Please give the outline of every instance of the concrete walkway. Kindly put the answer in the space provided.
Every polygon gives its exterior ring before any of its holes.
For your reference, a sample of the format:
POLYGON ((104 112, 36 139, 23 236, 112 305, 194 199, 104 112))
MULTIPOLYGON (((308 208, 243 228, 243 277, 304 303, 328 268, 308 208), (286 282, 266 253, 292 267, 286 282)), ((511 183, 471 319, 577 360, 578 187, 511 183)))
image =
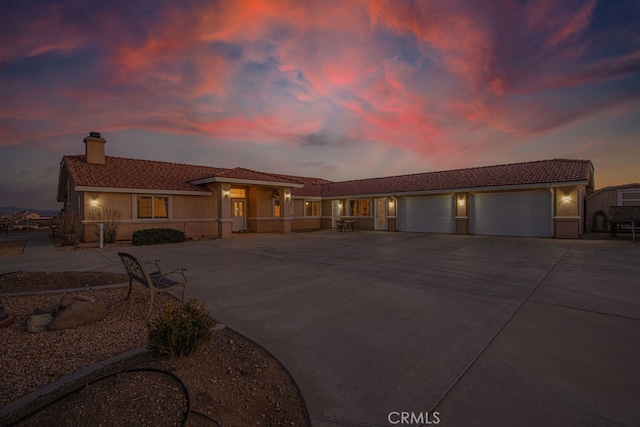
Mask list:
MULTIPOLYGON (((443 426, 490 425, 640 425, 640 251, 640 245, 627 240, 566 240, 371 232, 337 233, 328 231, 285 235, 245 235, 223 240, 192 242, 186 244, 123 248, 142 258, 160 258, 165 268, 187 267, 190 281, 188 297, 205 300, 214 317, 266 347, 288 368, 303 392, 314 426, 382 425, 410 425, 437 421, 443 426)), ((30 238, 24 255, 0 258, 0 273, 18 270, 84 270, 123 271, 114 248, 59 252, 29 247, 40 238, 30 238)))

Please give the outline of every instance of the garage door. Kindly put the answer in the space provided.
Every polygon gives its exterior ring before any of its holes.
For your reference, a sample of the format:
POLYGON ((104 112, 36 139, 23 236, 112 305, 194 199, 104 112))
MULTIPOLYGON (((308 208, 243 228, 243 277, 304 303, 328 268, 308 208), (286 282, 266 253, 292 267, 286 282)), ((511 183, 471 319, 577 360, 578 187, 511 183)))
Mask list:
POLYGON ((537 190, 533 191, 506 192, 496 193, 479 193, 471 195, 470 231, 473 234, 520 236, 547 237, 552 236, 552 196, 549 190, 537 190))
POLYGON ((437 195, 439 196, 409 197, 400 198, 398 203, 397 222, 399 231, 414 232, 455 233, 455 225, 454 200, 452 195, 437 195))

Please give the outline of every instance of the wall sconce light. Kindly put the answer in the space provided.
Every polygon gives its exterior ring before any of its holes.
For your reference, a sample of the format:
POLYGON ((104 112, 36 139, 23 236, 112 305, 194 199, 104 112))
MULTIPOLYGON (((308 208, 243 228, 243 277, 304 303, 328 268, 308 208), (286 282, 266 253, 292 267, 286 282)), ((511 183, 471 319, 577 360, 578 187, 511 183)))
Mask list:
POLYGON ((285 200, 287 200, 287 201, 291 199, 291 193, 287 192, 285 192, 285 200))
POLYGON ((570 201, 570 197, 569 195, 565 195, 563 198, 563 201, 566 202, 570 201))
POLYGON ((389 201, 389 206, 392 207, 394 206, 394 201, 395 200, 391 199, 389 201))
POLYGON ((463 206, 465 204, 465 200, 464 197, 460 197, 462 198, 458 198, 458 204, 459 206, 463 206))
POLYGON ((98 206, 98 202, 97 198, 92 198, 90 201, 90 206, 92 207, 96 207, 98 206))
POLYGON ((223 194, 224 198, 227 198, 227 200, 230 196, 230 190, 223 190, 223 194))

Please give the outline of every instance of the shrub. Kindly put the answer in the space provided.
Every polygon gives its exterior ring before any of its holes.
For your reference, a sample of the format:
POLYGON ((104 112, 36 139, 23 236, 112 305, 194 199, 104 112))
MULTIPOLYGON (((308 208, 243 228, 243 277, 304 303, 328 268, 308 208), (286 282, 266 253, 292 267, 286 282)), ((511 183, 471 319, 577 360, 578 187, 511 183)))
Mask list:
POLYGON ((112 243, 116 240, 119 224, 120 226, 121 215, 120 211, 113 208, 105 207, 100 210, 92 207, 88 214, 88 219, 92 222, 91 226, 95 235, 100 239, 100 229, 99 224, 103 223, 104 243, 112 243))
POLYGON ((147 229, 134 232, 132 236, 132 243, 137 246, 144 245, 148 245, 166 243, 177 243, 184 242, 186 239, 185 233, 179 230, 168 228, 155 228, 153 229, 147 229))
POLYGON ((191 300, 180 308, 173 308, 169 304, 159 318, 149 324, 148 343, 148 349, 158 355, 185 356, 190 354, 200 346, 210 340, 212 336, 211 328, 217 323, 211 318, 203 303, 199 306, 195 300, 191 300))
POLYGON ((81 222, 79 216, 75 211, 68 210, 62 212, 59 217, 58 223, 59 227, 63 234, 63 245, 71 245, 75 246, 79 243, 81 222))

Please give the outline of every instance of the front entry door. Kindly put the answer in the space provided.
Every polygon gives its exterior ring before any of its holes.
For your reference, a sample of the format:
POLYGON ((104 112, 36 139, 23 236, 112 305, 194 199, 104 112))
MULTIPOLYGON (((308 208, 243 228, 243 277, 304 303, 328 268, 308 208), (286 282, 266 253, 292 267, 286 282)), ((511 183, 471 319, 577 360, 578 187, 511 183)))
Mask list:
POLYGON ((232 232, 237 232, 246 231, 246 199, 232 199, 232 232))
POLYGON ((388 228, 387 200, 386 198, 376 198, 375 201, 375 230, 387 230, 388 228))

